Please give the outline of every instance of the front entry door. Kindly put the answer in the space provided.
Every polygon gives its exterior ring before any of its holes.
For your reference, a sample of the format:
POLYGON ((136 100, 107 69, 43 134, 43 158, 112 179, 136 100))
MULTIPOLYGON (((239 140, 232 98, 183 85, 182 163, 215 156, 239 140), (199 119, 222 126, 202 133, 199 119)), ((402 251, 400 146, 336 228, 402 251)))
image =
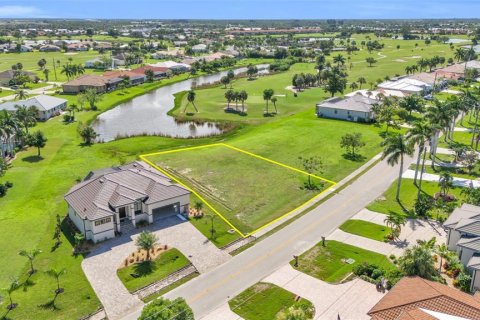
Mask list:
POLYGON ((120 222, 124 221, 126 218, 126 209, 125 207, 121 207, 120 209, 119 207, 119 218, 120 222))

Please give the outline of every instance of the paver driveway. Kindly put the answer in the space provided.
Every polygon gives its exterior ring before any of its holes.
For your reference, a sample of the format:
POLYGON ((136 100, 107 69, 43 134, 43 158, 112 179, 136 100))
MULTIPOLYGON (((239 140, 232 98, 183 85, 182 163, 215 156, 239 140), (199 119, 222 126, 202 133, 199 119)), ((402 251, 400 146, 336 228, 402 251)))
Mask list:
POLYGON ((145 228, 133 230, 97 246, 82 263, 83 270, 104 307, 108 317, 111 320, 119 319, 132 309, 141 308, 144 303, 136 297, 129 293, 117 276, 116 271, 127 256, 137 249, 135 245, 134 240, 139 233, 146 229, 152 231, 157 235, 160 244, 165 244, 178 249, 190 260, 200 273, 204 273, 229 260, 231 256, 216 247, 192 225, 188 222, 182 221, 175 216, 157 221, 145 228))

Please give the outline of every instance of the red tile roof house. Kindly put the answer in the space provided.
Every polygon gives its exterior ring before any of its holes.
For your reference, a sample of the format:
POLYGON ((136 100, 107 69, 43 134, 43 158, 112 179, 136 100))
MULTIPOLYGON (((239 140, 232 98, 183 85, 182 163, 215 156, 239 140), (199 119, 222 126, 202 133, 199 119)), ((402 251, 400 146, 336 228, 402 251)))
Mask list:
POLYGON ((171 181, 168 177, 141 161, 136 161, 119 167, 108 168, 90 172, 83 181, 72 187, 69 192, 65 195, 65 199, 68 204, 68 217, 85 238, 96 243, 113 237, 123 231, 133 229, 141 220, 149 223, 179 214, 187 215, 189 211, 190 192, 182 186, 171 181))
POLYGON ((131 72, 143 75, 145 75, 145 71, 148 70, 152 70, 154 73, 154 78, 157 79, 163 78, 168 76, 169 69, 165 67, 145 66, 132 70, 131 71, 131 72))
POLYGON ((128 77, 130 81, 130 85, 136 85, 144 83, 146 81, 146 77, 145 74, 142 74, 136 73, 132 71, 108 71, 103 74, 104 77, 109 78, 121 78, 128 77))
POLYGON ((480 62, 473 60, 475 61, 470 61, 466 63, 461 63, 448 66, 444 68, 441 68, 436 71, 438 76, 442 76, 446 78, 453 79, 457 80, 455 79, 463 78, 465 75, 465 69, 475 69, 480 70, 480 62))
POLYGON ((480 299, 476 296, 469 295, 458 290, 439 283, 423 279, 419 277, 405 277, 398 282, 368 313, 372 320, 445 320, 443 319, 453 320, 472 319, 476 320, 480 319, 480 299))
POLYGON ((107 85, 109 78, 97 75, 82 75, 76 79, 63 84, 62 87, 64 93, 68 93, 75 94, 79 93, 91 88, 95 89, 98 93, 102 93, 107 91, 107 85))

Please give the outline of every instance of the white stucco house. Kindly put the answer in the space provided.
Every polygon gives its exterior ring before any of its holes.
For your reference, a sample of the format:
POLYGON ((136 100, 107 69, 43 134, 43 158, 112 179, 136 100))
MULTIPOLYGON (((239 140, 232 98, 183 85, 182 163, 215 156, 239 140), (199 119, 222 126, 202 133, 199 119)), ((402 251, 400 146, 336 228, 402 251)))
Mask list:
POLYGON ((373 105, 380 101, 361 95, 363 94, 355 94, 355 95, 343 98, 339 97, 333 97, 316 104, 316 113, 318 117, 322 117, 336 119, 360 122, 370 122, 374 120, 375 116, 372 110, 373 105))
POLYGON ((121 233, 124 228, 131 228, 141 221, 152 223, 156 220, 178 214, 188 214, 190 198, 190 192, 180 185, 173 182, 165 175, 143 162, 137 161, 118 167, 109 168, 90 172, 83 181, 71 188, 69 192, 64 196, 68 206, 68 217, 87 240, 97 242, 112 238, 121 233))
POLYGON ((39 96, 32 97, 25 100, 10 101, 0 104, 0 110, 5 110, 11 112, 17 111, 16 105, 17 106, 35 107, 37 110, 37 119, 43 121, 47 120, 52 117, 58 115, 66 109, 68 100, 60 98, 47 95, 37 95, 39 96))
POLYGON ((467 204, 463 204, 460 208, 456 208, 446 221, 444 222, 444 226, 447 230, 447 245, 449 250, 457 252, 460 260, 464 265, 472 277, 471 291, 473 292, 480 289, 480 207, 467 204))

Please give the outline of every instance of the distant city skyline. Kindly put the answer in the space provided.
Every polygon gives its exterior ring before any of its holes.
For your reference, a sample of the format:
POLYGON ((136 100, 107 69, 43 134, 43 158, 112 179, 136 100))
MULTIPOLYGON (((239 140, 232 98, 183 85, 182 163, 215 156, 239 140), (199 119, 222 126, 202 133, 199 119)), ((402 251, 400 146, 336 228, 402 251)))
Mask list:
POLYGON ((134 1, 118 0, 48 0, 32 1, 20 0, 16 1, 6 0, 0 0, 0 18, 40 18, 119 19, 335 19, 415 19, 426 18, 430 19, 467 18, 479 18, 480 6, 480 0, 358 0, 205 0, 138 0, 134 1))

